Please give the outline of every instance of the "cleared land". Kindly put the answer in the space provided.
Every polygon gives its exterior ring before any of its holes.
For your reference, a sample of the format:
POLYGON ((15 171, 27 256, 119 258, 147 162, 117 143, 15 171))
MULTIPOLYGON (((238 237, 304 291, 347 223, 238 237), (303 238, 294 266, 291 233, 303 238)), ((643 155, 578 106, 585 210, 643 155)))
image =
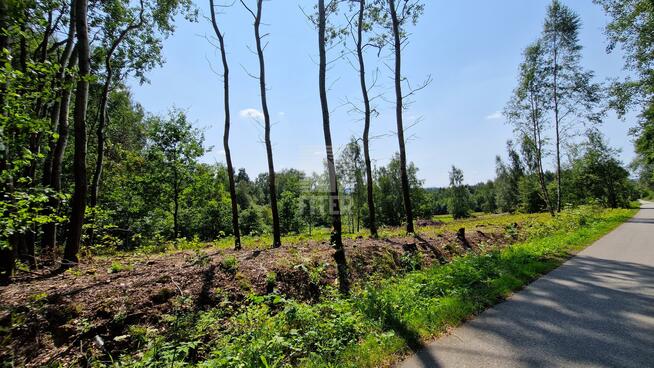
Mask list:
POLYGON ((58 275, 26 275, 14 284, 0 289, 3 360, 37 367, 46 364, 108 364, 120 360, 131 366, 174 366, 185 363, 213 366, 321 366, 328 363, 337 366, 366 366, 389 365, 409 349, 418 350, 424 340, 434 336, 508 295, 512 291, 558 265, 577 247, 583 246, 630 217, 634 211, 582 208, 552 219, 547 215, 491 215, 468 220, 420 227, 418 237, 400 236, 401 229, 386 229, 378 241, 355 235, 345 242, 355 291, 345 299, 334 292, 335 274, 331 248, 320 232, 311 238, 291 237, 281 249, 257 249, 266 239, 246 239, 246 250, 236 252, 224 248, 230 239, 212 245, 189 242, 162 244, 163 254, 90 257, 80 266, 58 275), (465 226, 465 239, 453 231, 465 226), (171 252, 173 246, 190 249, 171 252))

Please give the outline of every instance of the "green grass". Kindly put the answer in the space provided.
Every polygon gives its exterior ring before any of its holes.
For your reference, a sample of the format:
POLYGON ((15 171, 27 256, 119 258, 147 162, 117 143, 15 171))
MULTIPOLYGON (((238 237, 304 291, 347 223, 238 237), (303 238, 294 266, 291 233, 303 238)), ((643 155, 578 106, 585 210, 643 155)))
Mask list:
POLYGON ((352 293, 351 297, 342 297, 329 288, 319 303, 311 304, 285 299, 280 295, 251 296, 248 303, 231 304, 227 299, 216 308, 205 312, 177 315, 166 335, 150 338, 148 350, 136 361, 131 357, 122 357, 125 364, 131 366, 177 366, 186 365, 208 367, 372 367, 389 365, 411 349, 419 348, 422 342, 442 334, 449 328, 505 298, 514 291, 561 264, 573 253, 590 244, 632 216, 637 210, 601 210, 590 206, 563 212, 559 217, 513 215, 503 216, 504 221, 494 218, 474 219, 470 222, 483 221, 486 226, 503 226, 521 217, 526 224, 524 230, 526 241, 501 249, 478 254, 470 253, 447 264, 371 282, 352 293))
MULTIPOLYGON (((542 213, 533 214, 493 214, 475 213, 471 218, 455 220, 449 215, 438 215, 433 217, 444 224, 417 227, 417 233, 432 236, 455 231, 462 227, 481 229, 485 231, 503 231, 507 225, 514 223, 539 223, 550 216, 542 213)), ((234 239, 231 235, 211 242, 203 242, 196 239, 179 239, 170 241, 163 239, 155 239, 150 241, 148 245, 143 246, 134 251, 112 252, 100 256, 108 257, 123 255, 168 253, 180 251, 205 249, 209 248, 216 249, 232 249, 234 245, 234 239)), ((330 238, 330 228, 314 228, 311 235, 306 233, 282 235, 282 245, 291 246, 308 242, 328 242, 330 238)), ((272 234, 264 234, 255 236, 241 236, 241 244, 244 249, 249 250, 270 248, 272 241, 272 234)), ((407 235, 404 227, 380 227, 378 231, 380 238, 402 237, 407 235)), ((366 228, 356 232, 344 232, 342 235, 344 239, 355 239, 359 237, 366 237, 370 235, 366 228)))
MULTIPOLYGON (((431 217, 432 221, 439 221, 443 223, 450 223, 454 221, 456 221, 455 220, 451 214, 443 214, 441 215, 435 215, 431 217)), ((493 214, 486 213, 482 212, 473 212, 472 214, 471 212, 469 219, 479 218, 481 217, 488 216, 492 216, 493 214)), ((463 220, 458 220, 461 221, 463 220)))

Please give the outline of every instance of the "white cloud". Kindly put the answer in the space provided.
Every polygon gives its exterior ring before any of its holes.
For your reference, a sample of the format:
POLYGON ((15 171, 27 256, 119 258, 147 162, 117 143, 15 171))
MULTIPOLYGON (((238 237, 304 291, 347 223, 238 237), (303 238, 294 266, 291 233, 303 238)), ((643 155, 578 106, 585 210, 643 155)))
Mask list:
POLYGON ((497 120, 502 118, 503 116, 501 111, 496 111, 490 114, 485 117, 488 120, 497 120))
POLYGON ((259 121, 263 121, 264 118, 263 113, 253 108, 249 108, 242 110, 239 112, 239 116, 244 119, 253 119, 259 121))

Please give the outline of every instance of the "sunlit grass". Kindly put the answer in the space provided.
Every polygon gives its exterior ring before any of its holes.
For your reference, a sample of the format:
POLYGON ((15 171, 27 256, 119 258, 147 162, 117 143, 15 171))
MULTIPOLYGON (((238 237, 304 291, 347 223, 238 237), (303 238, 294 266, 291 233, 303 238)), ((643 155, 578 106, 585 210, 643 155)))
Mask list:
MULTIPOLYGON (((454 220, 450 215, 441 215, 435 216, 443 223, 424 226, 416 226, 416 234, 433 237, 448 232, 454 232, 463 227, 472 230, 479 230, 485 232, 504 232, 507 226, 514 224, 529 226, 549 221, 551 217, 548 213, 526 214, 497 214, 475 213, 470 218, 454 220)), ((163 239, 148 240, 148 244, 134 251, 116 252, 104 255, 106 256, 119 255, 129 256, 135 253, 140 254, 151 254, 175 252, 187 250, 210 249, 234 249, 234 239, 231 235, 212 241, 200 241, 196 239, 180 239, 171 241, 163 239)), ((329 244, 331 229, 319 227, 312 229, 311 234, 304 232, 297 234, 287 234, 282 236, 282 246, 291 246, 311 242, 329 244)), ((244 250, 266 249, 271 247, 273 241, 272 234, 266 233, 259 235, 246 235, 241 237, 241 244, 244 250)), ((382 226, 377 230, 381 239, 407 236, 406 230, 404 226, 394 227, 382 226)), ((362 228, 357 232, 342 232, 343 239, 353 239, 370 236, 368 229, 362 228)))

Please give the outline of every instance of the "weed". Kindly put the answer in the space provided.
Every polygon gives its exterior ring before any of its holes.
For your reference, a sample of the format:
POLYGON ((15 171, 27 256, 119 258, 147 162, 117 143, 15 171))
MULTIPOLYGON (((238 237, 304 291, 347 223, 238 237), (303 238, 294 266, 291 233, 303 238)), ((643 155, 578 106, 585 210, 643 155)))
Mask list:
POLYGON ((202 267, 207 266, 210 262, 211 260, 207 253, 201 250, 197 249, 196 249, 193 256, 188 260, 187 261, 188 264, 196 266, 200 266, 202 267))
POLYGON ((422 253, 418 252, 407 252, 401 256, 400 261, 403 268, 407 271, 413 271, 421 269, 423 261, 422 253))
POLYGON ((235 278, 240 288, 244 291, 250 292, 253 290, 253 286, 249 278, 244 274, 240 272, 236 272, 235 274, 235 278))
POLYGON ((133 270, 133 266, 129 265, 125 265, 119 262, 115 261, 111 263, 111 266, 107 269, 107 273, 116 273, 124 271, 129 271, 133 270))
POLYGON ((234 274, 237 272, 239 266, 238 261, 234 256, 227 256, 221 261, 220 265, 223 270, 229 273, 234 274))
POLYGON ((273 271, 267 273, 266 278, 266 288, 268 292, 272 292, 272 291, 276 285, 277 281, 277 274, 273 271))

